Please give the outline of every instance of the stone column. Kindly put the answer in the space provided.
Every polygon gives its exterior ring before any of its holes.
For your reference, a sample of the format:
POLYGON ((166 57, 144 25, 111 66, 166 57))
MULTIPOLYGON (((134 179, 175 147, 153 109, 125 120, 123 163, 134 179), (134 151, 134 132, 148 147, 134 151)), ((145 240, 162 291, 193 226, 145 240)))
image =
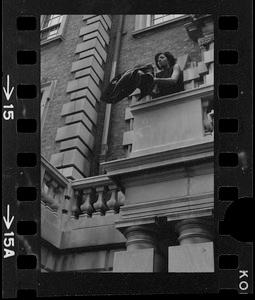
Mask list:
POLYGON ((210 242, 213 239, 211 231, 212 231, 212 225, 210 221, 198 219, 197 218, 193 218, 191 219, 186 219, 179 222, 175 227, 176 231, 179 235, 178 241, 180 245, 183 245, 210 242))
POLYGON ((127 240, 126 245, 128 251, 115 252, 114 257, 113 271, 116 272, 160 272, 162 269, 162 259, 160 254, 157 248, 157 230, 153 226, 143 225, 135 225, 126 228, 123 232, 127 240))
POLYGON ((142 249, 146 249, 151 248, 156 249, 156 230, 142 225, 138 226, 132 226, 127 228, 124 232, 124 234, 127 240, 126 244, 127 250, 128 251, 130 251, 142 249))
POLYGON ((175 273, 189 272, 192 273, 196 272, 200 273, 207 272, 214 272, 214 262, 213 239, 212 230, 213 228, 211 220, 202 219, 196 218, 186 219, 178 222, 175 228, 176 231, 179 235, 178 241, 180 245, 178 246, 173 246, 168 248, 168 272, 175 273))

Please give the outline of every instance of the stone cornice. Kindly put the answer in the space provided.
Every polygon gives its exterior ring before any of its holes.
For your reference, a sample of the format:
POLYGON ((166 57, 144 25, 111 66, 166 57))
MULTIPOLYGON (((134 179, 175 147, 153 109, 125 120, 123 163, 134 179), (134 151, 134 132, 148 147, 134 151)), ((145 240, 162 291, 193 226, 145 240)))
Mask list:
POLYGON ((147 155, 127 158, 123 159, 116 160, 108 162, 102 164, 103 169, 107 171, 107 176, 114 179, 119 180, 121 175, 126 176, 132 173, 137 173, 152 169, 165 167, 170 166, 182 166, 184 163, 186 167, 188 164, 199 160, 204 162, 208 161, 212 161, 213 155, 214 155, 213 150, 214 144, 213 146, 213 142, 207 142, 176 149, 168 150, 162 152, 152 153, 147 155))
POLYGON ((178 219, 182 219, 188 216, 192 215, 197 216, 204 215, 203 211, 207 211, 206 216, 209 210, 211 212, 214 206, 214 197, 213 193, 205 193, 207 194, 192 195, 170 199, 165 199, 154 201, 123 206, 121 209, 121 212, 123 219, 122 221, 127 221, 133 219, 141 220, 144 218, 150 219, 154 217, 167 217, 168 221, 178 219))
POLYGON ((147 225, 152 226, 157 226, 159 218, 166 218, 166 222, 175 222, 181 220, 196 218, 209 217, 213 217, 214 203, 214 196, 212 192, 207 194, 203 194, 183 197, 172 199, 164 199, 156 202, 154 201, 143 203, 123 206, 121 209, 122 219, 120 220, 116 220, 115 223, 116 228, 122 232, 125 232, 126 228, 133 226, 147 225))

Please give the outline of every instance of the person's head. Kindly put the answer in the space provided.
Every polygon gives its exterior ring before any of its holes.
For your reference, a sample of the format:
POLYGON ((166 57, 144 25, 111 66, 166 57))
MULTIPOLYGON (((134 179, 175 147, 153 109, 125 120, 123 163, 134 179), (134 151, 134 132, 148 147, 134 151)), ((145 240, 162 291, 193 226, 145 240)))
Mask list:
POLYGON ((169 68, 169 67, 174 65, 176 62, 176 60, 173 55, 169 52, 160 52, 155 55, 155 62, 158 69, 160 69, 160 70, 169 68))

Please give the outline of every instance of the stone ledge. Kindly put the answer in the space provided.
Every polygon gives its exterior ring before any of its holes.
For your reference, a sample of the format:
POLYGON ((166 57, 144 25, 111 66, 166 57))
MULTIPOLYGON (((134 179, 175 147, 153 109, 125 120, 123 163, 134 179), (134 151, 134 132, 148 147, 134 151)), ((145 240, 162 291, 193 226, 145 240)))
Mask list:
POLYGON ((168 95, 143 102, 138 102, 130 106, 132 114, 134 114, 134 115, 142 110, 154 110, 156 105, 157 106, 162 106, 170 102, 180 101, 182 102, 186 101, 190 101, 196 99, 206 98, 210 96, 213 96, 214 90, 214 85, 210 84, 211 85, 205 85, 202 87, 200 87, 189 90, 184 91, 170 95, 168 95))

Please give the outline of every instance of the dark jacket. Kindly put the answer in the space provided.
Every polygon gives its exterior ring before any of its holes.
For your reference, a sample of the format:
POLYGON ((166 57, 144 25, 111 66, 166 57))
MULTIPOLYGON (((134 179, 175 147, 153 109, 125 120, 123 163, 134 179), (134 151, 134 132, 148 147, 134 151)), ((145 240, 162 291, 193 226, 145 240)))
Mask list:
POLYGON ((123 74, 119 75, 114 78, 103 92, 101 96, 101 101, 108 103, 116 103, 122 100, 134 92, 138 87, 141 91, 141 93, 138 100, 142 99, 142 98, 151 93, 153 87, 154 67, 150 64, 142 64, 134 67, 134 68, 126 70, 123 74))

